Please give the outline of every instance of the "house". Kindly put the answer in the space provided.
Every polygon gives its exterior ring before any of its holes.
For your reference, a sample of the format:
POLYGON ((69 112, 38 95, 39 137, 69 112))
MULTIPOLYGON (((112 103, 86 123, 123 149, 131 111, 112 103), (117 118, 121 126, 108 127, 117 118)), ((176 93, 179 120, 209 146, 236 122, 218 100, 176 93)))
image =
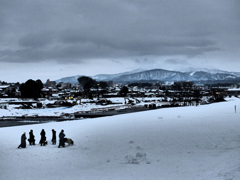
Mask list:
POLYGON ((56 81, 51 81, 48 79, 45 84, 45 87, 55 87, 56 85, 56 81))
POLYGON ((7 93, 8 89, 8 87, 11 85, 0 85, 0 95, 1 99, 3 97, 8 97, 7 93))
POLYGON ((226 91, 226 92, 228 96, 239 96, 240 94, 240 88, 231 88, 226 91))
POLYGON ((43 97, 48 98, 52 97, 54 93, 55 94, 56 94, 60 91, 58 89, 51 87, 47 88, 43 88, 42 91, 43 97))

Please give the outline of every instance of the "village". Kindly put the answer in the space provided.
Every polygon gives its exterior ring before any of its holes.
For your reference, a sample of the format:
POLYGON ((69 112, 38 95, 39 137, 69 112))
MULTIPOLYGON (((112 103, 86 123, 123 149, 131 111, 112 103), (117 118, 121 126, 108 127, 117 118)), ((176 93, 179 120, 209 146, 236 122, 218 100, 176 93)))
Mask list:
POLYGON ((111 82, 97 82, 96 86, 89 86, 88 91, 82 84, 60 83, 56 83, 56 81, 47 80, 42 86, 38 98, 27 98, 23 96, 23 89, 21 93, 21 83, 11 83, 1 82, 0 87, 0 116, 1 120, 18 119, 40 120, 52 118, 63 120, 79 118, 99 117, 139 111, 160 108, 184 106, 195 106, 224 101, 224 98, 234 96, 238 97, 240 94, 239 84, 232 85, 228 87, 224 86, 217 86, 196 85, 192 82, 176 82, 169 84, 154 83, 156 84, 144 83, 118 84, 111 82))

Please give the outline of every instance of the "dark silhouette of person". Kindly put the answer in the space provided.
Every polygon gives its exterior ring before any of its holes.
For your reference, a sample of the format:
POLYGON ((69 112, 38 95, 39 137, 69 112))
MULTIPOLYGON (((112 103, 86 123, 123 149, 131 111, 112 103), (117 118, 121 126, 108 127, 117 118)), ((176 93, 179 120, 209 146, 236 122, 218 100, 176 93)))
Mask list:
POLYGON ((34 137, 35 137, 33 134, 33 130, 30 130, 29 135, 29 139, 28 140, 30 145, 35 145, 35 141, 34 137))
POLYGON ((52 144, 55 145, 56 145, 56 132, 53 128, 52 130, 52 144))
POLYGON ((59 133, 59 144, 58 148, 62 147, 60 146, 65 147, 64 136, 65 138, 64 130, 60 130, 62 131, 59 133))
POLYGON ((20 148, 26 148, 26 141, 27 137, 26 139, 26 133, 24 132, 21 137, 21 144, 17 147, 20 148))
POLYGON ((45 146, 47 144, 46 141, 46 134, 43 128, 40 134, 41 135, 40 144, 41 146, 45 146))

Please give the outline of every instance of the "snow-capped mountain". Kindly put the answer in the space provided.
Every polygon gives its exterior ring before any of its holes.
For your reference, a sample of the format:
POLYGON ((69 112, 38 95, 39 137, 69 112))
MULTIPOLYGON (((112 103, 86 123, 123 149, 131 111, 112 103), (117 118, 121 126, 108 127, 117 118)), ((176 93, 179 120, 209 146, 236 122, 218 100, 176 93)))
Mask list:
POLYGON ((188 68, 184 70, 181 70, 181 72, 189 73, 193 73, 201 71, 201 72, 205 72, 211 74, 231 74, 238 77, 240 76, 240 72, 232 72, 216 69, 200 68, 188 68))
POLYGON ((158 81, 205 81, 212 81, 231 80, 240 77, 240 74, 231 72, 223 71, 219 70, 201 69, 201 71, 196 71, 196 68, 192 71, 181 72, 179 71, 172 71, 160 69, 154 69, 152 70, 144 71, 132 74, 122 75, 112 79, 114 81, 128 82, 137 81, 149 81, 153 80, 158 81))
POLYGON ((201 68, 195 68, 191 67, 183 70, 180 71, 182 72, 186 72, 187 73, 192 72, 196 72, 200 71, 205 72, 212 74, 223 73, 230 73, 227 71, 216 69, 201 68))
MULTIPOLYGON (((240 78, 240 73, 238 72, 231 72, 214 69, 201 69, 189 68, 189 69, 182 71, 173 71, 161 69, 143 70, 140 69, 133 71, 123 73, 115 74, 101 74, 93 76, 91 77, 94 79, 98 81, 106 81, 121 82, 126 83, 140 81, 164 81, 162 82, 168 81, 172 82, 177 81, 220 81, 235 80, 240 78)), ((57 82, 63 82, 78 83, 77 78, 81 76, 77 76, 67 77, 57 80, 57 82)))
POLYGON ((216 73, 200 71, 194 71, 196 72, 191 72, 187 73, 193 81, 212 81, 217 80, 215 81, 221 80, 225 80, 238 78, 236 77, 239 77, 230 73, 226 73, 224 72, 220 73, 216 73))
POLYGON ((160 69, 152 69, 154 70, 149 70, 132 74, 124 75, 118 77, 113 79, 115 81, 131 82, 134 81, 146 81, 153 80, 170 81, 183 81, 187 79, 188 79, 188 75, 185 73, 175 71, 171 71, 160 69))
POLYGON ((112 80, 123 75, 128 75, 141 72, 146 71, 142 69, 138 69, 131 71, 122 73, 114 74, 99 74, 91 77, 94 79, 98 81, 107 81, 112 80))
POLYGON ((82 76, 84 75, 77 75, 75 76, 65 77, 55 81, 57 82, 55 83, 59 83, 62 82, 67 83, 78 84, 78 80, 77 79, 82 76))
MULTIPOLYGON (((132 71, 126 72, 115 74, 100 74, 93 76, 90 77, 98 81, 108 81, 113 80, 113 79, 123 75, 126 75, 135 73, 144 71, 146 70, 141 69, 137 69, 132 71)), ((69 83, 78 84, 78 80, 77 79, 82 76, 86 76, 84 75, 78 75, 74 76, 66 77, 56 80, 57 83, 63 82, 65 83, 69 83)))

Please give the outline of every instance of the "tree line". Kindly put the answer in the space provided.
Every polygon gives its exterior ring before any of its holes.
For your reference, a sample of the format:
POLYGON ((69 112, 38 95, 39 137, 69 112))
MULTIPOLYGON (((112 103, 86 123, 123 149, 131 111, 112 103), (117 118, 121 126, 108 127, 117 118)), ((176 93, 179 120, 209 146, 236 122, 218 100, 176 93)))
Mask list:
MULTIPOLYGON (((98 97, 103 94, 107 92, 108 83, 104 81, 97 81, 87 76, 82 76, 78 78, 78 82, 81 86, 82 87, 82 91, 77 93, 76 96, 79 96, 88 98, 92 99, 93 98, 93 94, 92 88, 94 88, 97 93, 98 97)), ((174 93, 174 98, 176 98, 180 100, 184 100, 186 98, 195 97, 193 98, 200 99, 201 97, 200 90, 194 88, 194 83, 192 82, 188 82, 182 81, 184 82, 176 82, 172 85, 170 89, 174 90, 178 90, 178 92, 174 93)), ((36 99, 42 97, 42 90, 44 86, 43 85, 42 81, 38 79, 38 80, 35 81, 31 79, 30 79, 23 83, 21 84, 19 89, 21 93, 21 97, 24 98, 32 98, 36 99)), ((126 97, 126 96, 129 92, 129 90, 127 86, 122 86, 118 94, 122 97, 126 97)), ((139 87, 149 87, 154 86, 150 83, 133 83, 128 85, 130 87, 138 86, 139 87)), ((217 97, 214 98, 218 99, 222 99, 223 98, 221 94, 217 94, 216 89, 212 88, 210 88, 210 94, 217 97)), ((166 90, 165 88, 166 94, 167 96, 171 96, 168 92, 167 88, 166 90)), ((155 84, 155 86, 159 86, 159 84, 155 84)), ((164 90, 164 86, 160 88, 164 90)))
MULTIPOLYGON (((30 79, 23 83, 21 84, 19 88, 21 95, 22 98, 32 98, 36 99, 41 97, 42 93, 43 85, 42 81, 38 79, 38 80, 35 81, 31 79, 30 79)), ((99 90, 99 93, 105 93, 108 86, 108 83, 103 81, 98 82, 90 77, 84 76, 80 77, 78 79, 79 84, 82 86, 83 90, 79 95, 89 97, 87 98, 92 98, 91 89, 91 88, 95 88, 99 90)))

